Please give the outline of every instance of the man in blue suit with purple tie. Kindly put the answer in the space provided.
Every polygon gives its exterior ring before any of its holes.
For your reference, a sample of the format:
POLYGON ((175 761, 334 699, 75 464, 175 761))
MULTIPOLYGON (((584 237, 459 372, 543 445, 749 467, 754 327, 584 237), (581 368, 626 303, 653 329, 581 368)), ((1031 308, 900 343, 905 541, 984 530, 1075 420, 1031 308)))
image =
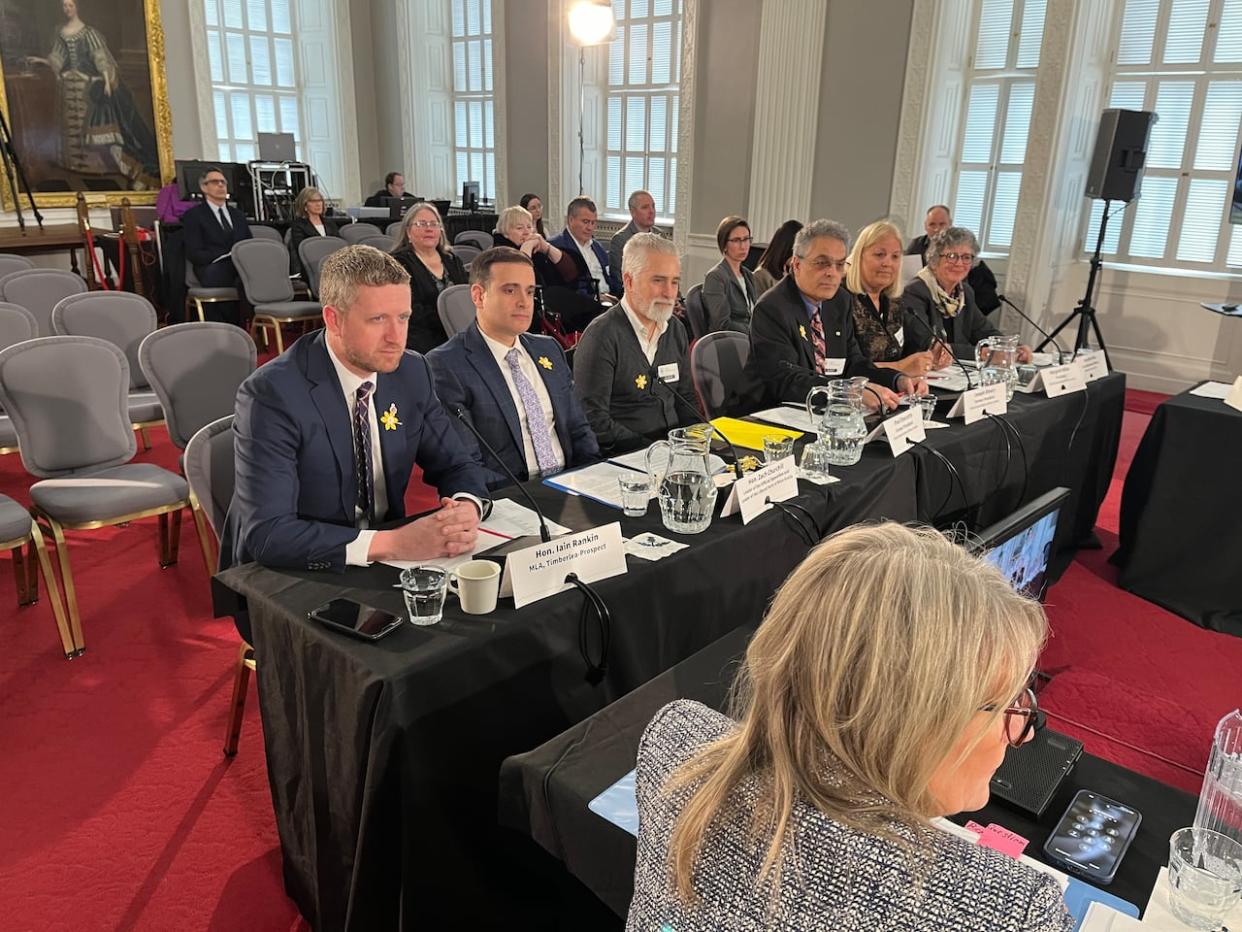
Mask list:
MULTIPOLYGON (((483 252, 471 265, 471 295, 477 310, 476 322, 427 355, 436 376, 437 393, 450 414, 461 412, 520 480, 546 476, 598 460, 600 454, 596 439, 574 393, 572 371, 558 342, 550 337, 527 333, 534 309, 535 278, 532 260, 514 248, 498 247, 483 252)), ((466 426, 459 424, 461 438, 474 454, 492 490, 512 483, 488 452, 481 450, 466 426)))
POLYGON ((259 368, 239 388, 235 409, 235 490, 221 542, 221 567, 254 561, 272 567, 335 570, 380 560, 421 560, 470 552, 488 498, 483 474, 459 438, 435 394, 431 370, 422 356, 405 350, 410 311, 408 275, 396 260, 372 247, 357 245, 335 252, 321 267, 320 297, 324 304, 324 330, 303 337, 278 358, 259 368), (405 518, 404 495, 415 464, 441 495, 439 510, 398 527, 385 527, 405 518))

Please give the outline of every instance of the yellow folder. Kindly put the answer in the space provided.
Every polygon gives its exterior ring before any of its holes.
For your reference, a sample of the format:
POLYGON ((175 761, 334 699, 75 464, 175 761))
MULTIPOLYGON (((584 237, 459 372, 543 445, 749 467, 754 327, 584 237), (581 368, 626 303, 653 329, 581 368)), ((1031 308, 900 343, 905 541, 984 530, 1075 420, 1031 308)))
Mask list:
POLYGON ((721 416, 710 423, 735 446, 762 451, 764 438, 769 437, 789 438, 795 440, 803 436, 802 432, 765 424, 757 423, 721 416))

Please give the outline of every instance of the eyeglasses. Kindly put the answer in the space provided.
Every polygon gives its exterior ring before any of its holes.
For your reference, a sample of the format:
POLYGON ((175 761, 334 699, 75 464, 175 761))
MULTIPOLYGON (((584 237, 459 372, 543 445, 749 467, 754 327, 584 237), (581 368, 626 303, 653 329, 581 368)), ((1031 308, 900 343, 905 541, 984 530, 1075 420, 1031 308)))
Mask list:
POLYGON ((443 226, 439 221, 416 220, 409 225, 412 227, 420 229, 439 229, 443 226))
MULTIPOLYGON (((1004 709, 1006 738, 1011 746, 1016 748, 1024 744, 1033 733, 1042 726, 1043 721, 1033 688, 1027 687, 1019 695, 1012 704, 1004 709)), ((995 712, 997 707, 992 704, 979 709, 984 712, 995 712)))
POLYGON ((972 254, 968 253, 946 253, 941 257, 946 261, 952 263, 972 263, 976 257, 972 254))
POLYGON ((844 272, 847 265, 847 260, 833 260, 826 258, 819 258, 806 263, 814 272, 822 272, 832 268, 839 272, 844 272))
POLYGON ((753 241, 753 237, 749 236, 743 237, 735 237, 727 239, 727 243, 732 244, 749 244, 753 241))
POLYGON ((226 183, 226 180, 222 178, 206 178, 208 179, 203 179, 203 183, 206 184, 216 185, 217 184, 222 185, 226 183))

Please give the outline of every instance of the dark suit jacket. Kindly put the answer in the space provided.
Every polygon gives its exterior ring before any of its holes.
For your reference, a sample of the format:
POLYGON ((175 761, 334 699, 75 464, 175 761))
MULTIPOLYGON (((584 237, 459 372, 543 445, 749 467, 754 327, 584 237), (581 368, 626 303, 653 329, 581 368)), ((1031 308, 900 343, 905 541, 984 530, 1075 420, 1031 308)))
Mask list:
MULTIPOLYGON (((411 317, 407 334, 407 347, 421 353, 426 353, 447 341, 447 335, 438 315, 437 302, 440 291, 432 274, 418 258, 413 248, 407 244, 393 251, 392 255, 411 275, 411 317)), ((445 273, 452 284, 466 284, 469 276, 455 253, 442 251, 440 253, 445 273)))
MULTIPOLYGON (((974 290, 977 305, 985 315, 1000 307, 997 279, 986 263, 981 260, 971 270, 966 280, 974 290)), ((925 265, 929 243, 929 237, 925 234, 911 240, 905 251, 905 255, 920 255, 925 265)))
MULTIPOLYGON (((590 271, 578 245, 569 230, 565 229, 549 242, 571 256, 578 270, 578 277, 573 286, 581 294, 595 297, 595 291, 590 271)), ((620 269, 611 268, 608 254, 596 240, 592 240, 591 247, 607 280, 600 283, 600 288, 616 296, 621 296, 622 286, 620 278, 620 269)))
POLYGON ((1002 334, 977 307, 972 287, 963 281, 965 301, 962 309, 955 318, 944 318, 935 307, 927 284, 916 277, 907 286, 902 295, 902 303, 907 315, 917 316, 926 326, 907 327, 905 348, 908 353, 926 350, 931 346, 931 336, 927 328, 943 334, 956 356, 971 359, 975 358, 975 345, 979 340, 1002 334))
POLYGON ((228 254, 234 243, 251 238, 252 234, 245 216, 236 207, 228 206, 227 211, 232 227, 231 232, 224 230, 213 208, 205 201, 186 211, 181 220, 187 257, 190 261, 200 282, 206 287, 230 287, 236 283, 237 275, 230 260, 214 261, 219 257, 228 254))
MULTIPOLYGON (((291 269, 293 273, 302 273, 302 268, 299 253, 299 246, 303 240, 321 235, 308 219, 300 217, 294 219, 289 230, 289 249, 291 256, 291 269)), ((327 221, 323 219, 324 235, 329 236, 334 235, 334 227, 327 221)))
MULTIPOLYGON (((492 490, 512 483, 453 413, 461 405, 466 415, 514 474, 524 480, 529 478, 518 411, 499 366, 476 323, 427 355, 435 375, 438 395, 457 427, 465 447, 473 452, 492 490)), ((574 394, 572 372, 559 343, 550 337, 524 333, 519 340, 532 358, 549 395, 553 410, 555 431, 564 455, 567 470, 599 459, 597 440, 574 394), (549 360, 550 368, 538 363, 541 359, 549 360)))
MULTIPOLYGON (((253 561, 270 567, 344 570, 346 545, 357 537, 355 518, 356 490, 354 444, 349 411, 322 332, 302 336, 283 354, 254 372, 239 388, 235 408, 235 490, 221 539, 221 568, 253 561)), ((431 370, 423 356, 407 352, 396 371, 378 376, 373 401, 377 412, 387 411, 395 403, 400 425, 396 430, 378 430, 389 509, 381 520, 388 523, 405 517, 404 496, 414 464, 422 468, 425 481, 445 496, 465 492, 487 499, 484 476, 457 436, 434 391, 431 370)))
POLYGON ((742 271, 747 290, 747 297, 743 295, 726 260, 722 260, 708 272, 703 283, 701 295, 706 315, 707 332, 731 330, 749 334, 751 321, 751 312, 747 302, 748 296, 752 305, 756 300, 758 293, 752 272, 743 266, 742 271))
POLYGON ((811 388, 838 377, 866 376, 870 380, 886 387, 894 387, 901 373, 896 370, 875 367, 862 352, 854 333, 849 293, 841 286, 834 297, 819 305, 828 357, 846 359, 844 372, 839 376, 818 375, 815 371, 815 350, 810 331, 809 315, 793 275, 788 275, 762 296, 755 306, 750 331, 751 350, 746 369, 752 379, 763 385, 768 402, 803 402, 811 388))

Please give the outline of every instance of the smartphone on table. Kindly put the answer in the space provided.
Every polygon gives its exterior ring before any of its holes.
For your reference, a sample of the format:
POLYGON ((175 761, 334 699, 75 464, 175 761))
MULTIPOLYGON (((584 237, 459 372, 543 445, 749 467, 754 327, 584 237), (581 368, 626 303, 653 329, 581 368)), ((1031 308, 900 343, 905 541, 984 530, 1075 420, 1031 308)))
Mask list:
POLYGON ((1053 861, 1071 873, 1097 884, 1107 885, 1115 878, 1118 867, 1136 834, 1141 820, 1141 813, 1127 805, 1086 790, 1079 790, 1044 845, 1044 851, 1053 861))
POLYGON ((336 631, 363 640, 374 641, 383 637, 401 625, 404 620, 401 616, 349 599, 337 598, 308 612, 308 617, 336 631))

